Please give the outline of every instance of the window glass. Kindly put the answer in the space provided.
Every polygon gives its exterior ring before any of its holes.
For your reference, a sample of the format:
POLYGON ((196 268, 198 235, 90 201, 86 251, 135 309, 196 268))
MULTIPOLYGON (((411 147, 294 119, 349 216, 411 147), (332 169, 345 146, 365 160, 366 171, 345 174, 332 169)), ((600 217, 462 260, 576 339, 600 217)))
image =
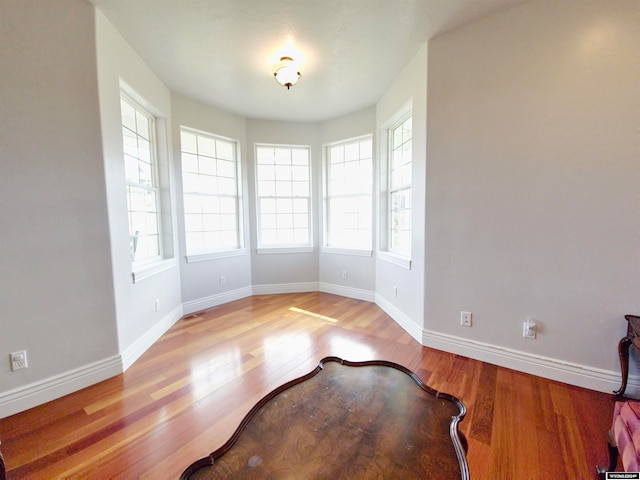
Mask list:
POLYGON ((257 198, 259 221, 259 246, 264 247, 305 246, 311 245, 310 210, 310 156, 308 147, 256 145, 257 198))
POLYGON ((241 241, 239 217, 240 199, 238 177, 238 167, 236 159, 236 143, 213 135, 181 128, 181 151, 185 223, 186 249, 188 255, 231 250, 241 248, 241 241))
POLYGON ((388 213, 388 241, 389 251, 395 253, 406 256, 410 256, 411 250, 411 204, 412 182, 412 120, 410 116, 390 130, 389 153, 389 164, 388 213))
POLYGON ((125 172, 129 225, 131 258, 133 263, 148 262, 161 257, 161 239, 159 199, 156 165, 155 147, 154 143, 155 119, 141 107, 128 99, 121 97, 121 110, 125 172))
POLYGON ((326 239, 325 244, 330 247, 365 250, 372 250, 372 184, 373 180, 372 157, 372 137, 365 138, 343 142, 329 146, 327 150, 326 175, 327 183, 326 187, 327 197, 325 206, 326 218, 326 239))

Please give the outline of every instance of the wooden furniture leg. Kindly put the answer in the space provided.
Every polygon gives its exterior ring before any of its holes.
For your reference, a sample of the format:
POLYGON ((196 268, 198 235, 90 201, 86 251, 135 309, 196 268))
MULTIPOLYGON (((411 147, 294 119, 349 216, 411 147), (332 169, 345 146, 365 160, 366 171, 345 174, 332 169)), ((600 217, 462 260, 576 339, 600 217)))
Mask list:
POLYGON ((596 470, 598 475, 601 480, 605 480, 607 472, 613 472, 616 470, 619 454, 615 440, 611 432, 609 432, 608 437, 608 445, 609 464, 607 468, 597 465, 596 470))
POLYGON ((618 390, 613 392, 618 398, 623 396, 627 386, 629 363, 629 349, 632 344, 632 340, 628 335, 620 340, 618 347, 618 350, 621 368, 622 382, 621 386, 618 390))
POLYGON ((0 453, 0 480, 5 480, 6 478, 6 471, 4 459, 1 452, 0 453))

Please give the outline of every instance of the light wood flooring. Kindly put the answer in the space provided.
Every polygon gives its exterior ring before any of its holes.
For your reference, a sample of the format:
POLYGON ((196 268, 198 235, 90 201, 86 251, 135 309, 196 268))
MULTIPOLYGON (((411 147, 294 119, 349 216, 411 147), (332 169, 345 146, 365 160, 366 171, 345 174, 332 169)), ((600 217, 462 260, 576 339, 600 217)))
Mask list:
POLYGON ((177 478, 190 463, 218 448, 230 437, 246 413, 261 397, 285 382, 312 371, 323 357, 333 355, 352 361, 382 359, 401 363, 418 374, 431 387, 456 396, 467 405, 467 415, 459 426, 469 442, 468 459, 471 479, 595 479, 595 464, 607 464, 606 433, 610 424, 613 405, 612 396, 540 378, 421 346, 374 304, 317 292, 296 294, 254 296, 183 317, 123 374, 34 409, 0 420, 0 438, 10 478, 145 478, 156 479, 177 478))

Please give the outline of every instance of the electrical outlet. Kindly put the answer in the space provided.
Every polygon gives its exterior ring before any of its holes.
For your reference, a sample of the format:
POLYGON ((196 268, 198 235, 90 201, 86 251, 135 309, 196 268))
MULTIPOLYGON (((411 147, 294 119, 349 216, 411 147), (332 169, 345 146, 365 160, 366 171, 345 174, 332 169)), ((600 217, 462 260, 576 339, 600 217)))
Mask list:
POLYGON ((398 290, 396 286, 394 286, 393 289, 393 296, 396 297, 397 297, 398 293, 398 290))
POLYGON ((26 349, 21 351, 15 352, 10 354, 11 370, 14 371, 22 369, 27 368, 27 358, 26 349))
POLYGON ((344 270, 342 272, 342 279, 347 279, 347 272, 348 271, 344 270))
POLYGON ((472 325, 472 313, 463 311, 462 310, 460 320, 460 324, 463 326, 471 327, 472 325))
POLYGON ((523 322, 523 337, 526 338, 532 339, 536 339, 537 329, 537 327, 536 323, 530 320, 526 320, 528 321, 523 322))
POLYGON ((224 276, 220 276, 219 278, 219 282, 221 286, 227 285, 226 284, 226 278, 224 276))
POLYGON ((154 306, 155 312, 159 312, 160 304, 160 299, 155 299, 154 306))

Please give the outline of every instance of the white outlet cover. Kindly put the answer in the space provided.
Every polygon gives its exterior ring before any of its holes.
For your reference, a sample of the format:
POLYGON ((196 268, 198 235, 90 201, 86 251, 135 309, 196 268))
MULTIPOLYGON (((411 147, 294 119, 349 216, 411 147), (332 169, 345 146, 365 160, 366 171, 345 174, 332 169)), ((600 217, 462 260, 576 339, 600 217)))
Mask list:
POLYGON ((536 339, 537 330, 537 326, 535 322, 525 321, 523 324, 523 337, 526 338, 532 339, 536 339))
POLYGON ((11 370, 14 371, 22 369, 27 368, 28 364, 27 363, 27 356, 26 351, 22 351, 14 352, 10 354, 11 366, 11 370))

